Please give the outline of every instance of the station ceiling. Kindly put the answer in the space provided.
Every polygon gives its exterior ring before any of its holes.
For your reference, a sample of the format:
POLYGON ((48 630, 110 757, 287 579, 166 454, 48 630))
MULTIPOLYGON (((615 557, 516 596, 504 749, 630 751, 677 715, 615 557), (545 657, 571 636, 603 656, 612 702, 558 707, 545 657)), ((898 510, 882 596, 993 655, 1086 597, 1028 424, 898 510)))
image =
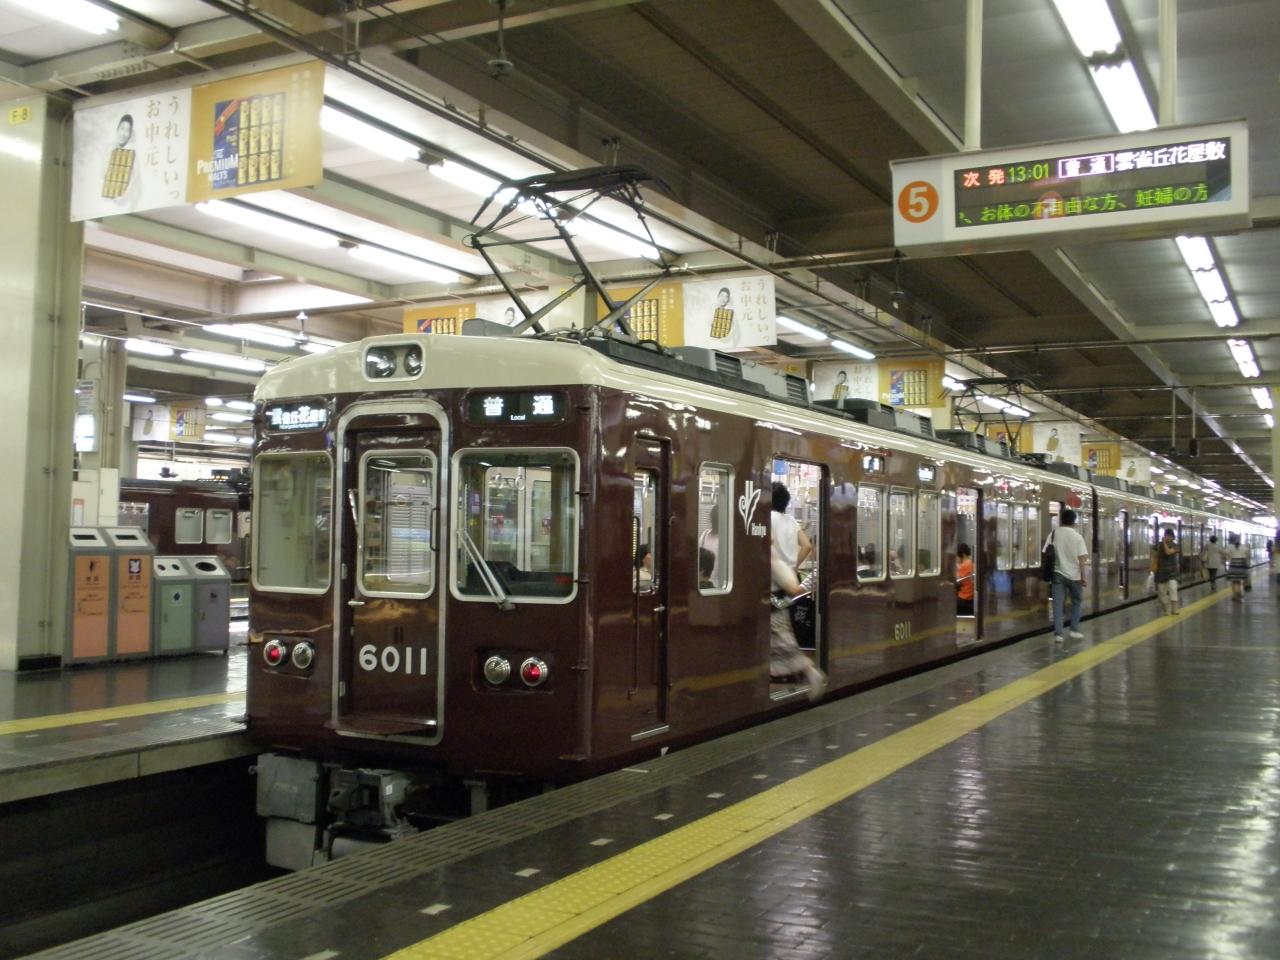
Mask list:
MULTIPOLYGON (((1161 239, 952 258, 897 258, 892 240, 890 160, 960 150, 964 113, 964 2, 945 0, 519 0, 507 5, 500 51, 496 5, 486 0, 405 0, 357 5, 326 0, 123 0, 120 30, 97 39, 0 0, 0 100, 35 89, 73 98, 119 91, 300 52, 328 60, 326 94, 340 105, 503 176, 617 161, 644 166, 666 186, 650 194, 658 243, 693 273, 713 275, 745 267, 734 253, 775 270, 780 301, 795 318, 848 334, 882 356, 917 353, 922 341, 971 371, 1021 378, 1031 399, 1043 399, 1256 501, 1270 502, 1271 436, 1250 387, 1280 383, 1280 108, 1277 104, 1280 23, 1271 0, 1178 0, 1177 123, 1246 118, 1250 125, 1253 228, 1210 238, 1242 321, 1227 331, 1215 325, 1173 240, 1161 239), (1243 378, 1226 345, 1227 337, 1249 338, 1262 373, 1243 378), (1193 405, 1200 451, 1190 457, 1193 405), (514 68, 497 77, 491 62, 502 57, 514 68)), ((90 326, 121 329, 154 323, 113 309, 124 306, 179 321, 255 320, 287 326, 300 307, 309 310, 312 331, 346 339, 396 327, 404 303, 499 289, 460 241, 481 198, 415 160, 395 160, 326 134, 323 184, 313 189, 246 200, 369 242, 423 244, 413 252, 461 273, 455 284, 426 283, 348 258, 342 249, 317 252, 183 207, 107 219, 87 232, 86 296, 90 326)), ((985 0, 982 147, 1114 134, 1115 128, 1050 0, 985 0)), ((1159 71, 1156 0, 1110 0, 1111 10, 1154 103, 1159 71)), ((547 286, 574 273, 563 248, 531 243, 513 248, 503 267, 524 285, 547 286)), ((584 252, 610 276, 639 276, 646 264, 588 242, 584 252)), ((838 356, 799 337, 783 336, 778 352, 814 361, 838 356)), ((158 383, 176 370, 139 360, 140 383, 158 383)))

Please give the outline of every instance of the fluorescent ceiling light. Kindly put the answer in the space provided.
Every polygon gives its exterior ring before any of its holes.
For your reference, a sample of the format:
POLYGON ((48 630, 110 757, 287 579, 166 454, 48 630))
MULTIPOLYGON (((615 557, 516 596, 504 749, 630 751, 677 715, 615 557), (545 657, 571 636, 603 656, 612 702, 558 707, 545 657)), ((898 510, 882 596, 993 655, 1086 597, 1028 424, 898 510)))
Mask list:
POLYGON ((784 316, 778 316, 776 319, 777 325, 785 329, 802 335, 808 338, 821 342, 825 342, 829 339, 827 335, 819 331, 814 328, 784 316))
POLYGON ((1221 276, 1216 268, 1208 270, 1195 270, 1192 275, 1200 292, 1206 303, 1228 300, 1228 294, 1221 276))
POLYGON ((1093 80, 1119 132, 1129 132, 1152 129, 1158 125, 1133 65, 1128 59, 1117 64, 1091 67, 1093 80))
POLYGON ((1156 475, 1161 475, 1165 472, 1162 469, 1154 466, 1149 467, 1149 473, 1156 475))
POLYGON ((248 411, 252 411, 256 408, 252 402, 240 400, 232 400, 224 402, 226 407, 233 410, 248 411))
POLYGON ((157 402, 155 397, 132 393, 126 393, 122 395, 122 399, 131 403, 150 404, 157 402))
POLYGON ((1260 371, 1250 344, 1247 340, 1234 339, 1226 341, 1242 375, 1248 378, 1260 376, 1260 371))
POLYGON ((942 387, 947 390, 961 390, 965 389, 965 384, 959 380, 948 375, 944 375, 941 380, 942 387))
POLYGON ((264 212, 224 201, 207 201, 195 204, 195 209, 207 215, 315 248, 331 248, 338 245, 338 238, 334 234, 286 221, 264 212))
POLYGON ((242 424, 250 422, 252 418, 243 414, 223 412, 211 414, 210 419, 221 422, 242 424))
POLYGON ((205 401, 206 407, 221 407, 224 402, 222 398, 218 397, 207 397, 205 401))
POLYGON ((158 357, 171 357, 175 352, 174 348, 146 340, 131 338, 125 341, 125 348, 128 352, 142 355, 158 357))
POLYGON ((1121 40, 1119 31, 1106 0, 1054 0, 1054 4, 1069 34, 1083 57, 1088 58, 1098 53, 1111 53, 1120 46, 1121 40))
POLYGON ((342 346, 342 342, 329 340, 325 338, 312 337, 308 337, 307 341, 301 345, 304 352, 314 354, 326 353, 338 346, 342 346))
POLYGON ((287 349, 297 347, 297 342, 291 335, 255 324, 209 324, 202 327, 201 330, 220 336, 265 345, 287 349))
POLYGON ((451 184, 474 194, 487 197, 496 191, 500 181, 450 160, 446 160, 442 163, 431 165, 428 168, 432 174, 451 184))
POLYGON ((403 274, 414 279, 445 284, 457 282, 460 278, 457 273, 412 257, 408 257, 376 247, 364 245, 357 245, 348 248, 348 253, 355 259, 403 274))
POLYGON ((604 224, 577 217, 572 222, 571 231, 575 236, 589 242, 597 244, 628 256, 652 260, 661 260, 661 254, 653 245, 629 233, 604 224))
POLYGON ((88 33, 100 35, 119 29, 119 18, 111 12, 85 0, 9 0, 13 5, 30 11, 88 33))
POLYGON ((222 432, 205 432, 203 438, 206 442, 226 444, 232 444, 236 443, 238 438, 233 434, 222 432))
POLYGON ((1208 305, 1211 314, 1217 326, 1225 328, 1237 326, 1239 322, 1239 317, 1233 304, 1228 300, 1208 303, 1208 305))
POLYGON ((1028 418, 1032 416, 1032 411, 1009 402, 1005 408, 1005 412, 1023 419, 1028 418))
POLYGON ((239 436, 235 438, 237 442, 243 445, 252 445, 255 439, 251 436, 239 436))
POLYGON ((866 360, 871 360, 875 359, 875 354, 867 350, 839 338, 832 338, 832 346, 841 351, 866 360))
POLYGON ((267 365, 261 361, 229 354, 224 354, 199 351, 189 351, 181 354, 181 359, 190 363, 202 365, 214 366, 254 373, 261 373, 265 371, 267 365))
POLYGON ((399 161, 416 160, 419 155, 419 149, 416 145, 331 106, 325 105, 321 111, 321 125, 324 130, 339 138, 388 158, 399 161))
POLYGON ((1201 236, 1177 236, 1175 241, 1188 268, 1193 271, 1215 269, 1217 265, 1216 261, 1206 239, 1201 236))
POLYGON ((1269 429, 1274 429, 1274 419, 1272 414, 1268 413, 1263 416, 1264 421, 1269 429))
POLYGON ((1273 402, 1270 393, 1270 389, 1265 386, 1256 386, 1251 388, 1252 394, 1258 407, 1263 410, 1269 410, 1273 408, 1273 402))

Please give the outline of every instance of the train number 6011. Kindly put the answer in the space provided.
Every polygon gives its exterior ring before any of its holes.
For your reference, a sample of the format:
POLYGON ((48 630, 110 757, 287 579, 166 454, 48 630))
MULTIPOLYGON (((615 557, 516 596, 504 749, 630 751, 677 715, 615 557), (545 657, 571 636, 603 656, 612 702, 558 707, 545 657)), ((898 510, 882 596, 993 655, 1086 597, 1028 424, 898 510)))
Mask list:
POLYGON ((362 670, 372 672, 380 668, 386 673, 403 673, 409 675, 428 675, 428 651, 427 647, 417 648, 417 670, 414 669, 415 648, 409 647, 386 646, 380 649, 375 644, 365 644, 358 651, 358 661, 362 670))

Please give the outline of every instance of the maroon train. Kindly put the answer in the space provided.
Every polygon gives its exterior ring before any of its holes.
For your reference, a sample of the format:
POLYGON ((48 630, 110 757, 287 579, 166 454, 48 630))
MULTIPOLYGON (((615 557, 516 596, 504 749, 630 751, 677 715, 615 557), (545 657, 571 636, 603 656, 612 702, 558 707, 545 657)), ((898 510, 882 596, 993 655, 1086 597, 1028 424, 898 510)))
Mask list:
POLYGON ((234 580, 246 580, 248 576, 249 483, 242 479, 190 481, 129 479, 120 480, 118 523, 122 525, 143 527, 159 555, 218 555, 234 580))
POLYGON ((683 350, 681 359, 614 339, 405 335, 375 338, 279 366, 264 377, 257 391, 248 721, 252 735, 282 756, 397 769, 483 780, 568 781, 799 706, 805 690, 769 679, 769 487, 775 479, 788 483, 797 517, 817 544, 813 655, 831 677, 828 696, 1046 626, 1046 586, 1039 578, 1040 547, 1062 505, 1077 506, 1092 555, 1088 612, 1142 598, 1150 543, 1165 524, 1179 530, 1186 579, 1199 578, 1197 555, 1211 532, 1240 531, 1261 551, 1264 531, 1243 521, 1148 495, 1113 479, 1095 481, 933 438, 928 420, 866 403, 838 411, 811 403, 806 382, 709 351, 683 350), (953 560, 960 541, 973 546, 978 586, 973 617, 957 616, 953 560), (634 562, 643 545, 652 554, 652 569, 634 562))

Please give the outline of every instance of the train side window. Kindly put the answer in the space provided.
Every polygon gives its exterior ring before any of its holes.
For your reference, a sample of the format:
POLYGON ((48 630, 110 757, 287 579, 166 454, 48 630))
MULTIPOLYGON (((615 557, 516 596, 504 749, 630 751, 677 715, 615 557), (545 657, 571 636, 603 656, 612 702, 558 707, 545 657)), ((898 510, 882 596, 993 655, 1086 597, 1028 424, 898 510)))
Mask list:
POLYGON ((485 449, 460 450, 453 459, 455 479, 452 590, 461 599, 493 602, 492 585, 497 584, 508 597, 532 603, 565 603, 576 595, 578 555, 578 457, 572 450, 555 448, 485 449))
POLYGON ((174 541, 178 544, 200 544, 204 542, 204 509, 193 507, 180 507, 175 509, 174 522, 174 541))
POLYGON ((859 484, 858 492, 857 534, 858 538, 857 577, 863 581, 884 579, 883 540, 884 512, 883 505, 884 491, 881 487, 859 484))
POLYGON ((912 527, 913 515, 912 492, 894 488, 890 491, 888 516, 889 522, 889 567, 891 578, 907 578, 914 574, 914 557, 911 550, 911 546, 914 539, 912 527))
POLYGON ((331 568, 333 490, 332 461, 325 453, 292 453, 288 454, 263 454, 257 461, 253 513, 254 547, 253 580, 258 590, 291 592, 324 593, 329 587, 331 568))
POLYGON ((939 493, 922 492, 918 495, 917 514, 918 571, 921 576, 936 575, 940 572, 940 551, 941 533, 939 499, 939 493))
POLYGON ((657 539, 656 515, 657 493, 657 476, 653 471, 639 470, 633 476, 633 497, 632 550, 633 564, 632 575, 633 593, 653 593, 659 587, 655 577, 654 551, 660 549, 657 539))
POLYGON ((1011 545, 1013 554, 1012 563, 1014 569, 1024 569, 1026 565, 1026 530, 1028 507, 1024 504, 1013 504, 1011 545))
POLYGON ((363 458, 358 499, 362 509, 360 547, 358 558, 360 588, 365 595, 425 598, 433 590, 435 546, 433 540, 436 499, 436 459, 430 452, 372 451, 363 458))
POLYGON ((207 544, 228 544, 232 542, 233 536, 233 511, 225 508, 211 508, 205 511, 204 524, 204 539, 207 544))
POLYGON ((1011 519, 1011 504, 999 501, 996 505, 997 523, 997 539, 998 543, 997 556, 997 570, 1009 570, 1012 564, 1011 519))
POLYGON ((733 587, 731 579, 733 550, 732 498, 733 474, 731 467, 713 464, 702 464, 699 473, 697 515, 697 583, 699 594, 710 595, 729 593, 733 587))
POLYGON ((1042 518, 1039 504, 1032 504, 1027 506, 1027 517, 1024 548, 1028 564, 1033 568, 1038 566, 1041 553, 1041 528, 1042 518))

